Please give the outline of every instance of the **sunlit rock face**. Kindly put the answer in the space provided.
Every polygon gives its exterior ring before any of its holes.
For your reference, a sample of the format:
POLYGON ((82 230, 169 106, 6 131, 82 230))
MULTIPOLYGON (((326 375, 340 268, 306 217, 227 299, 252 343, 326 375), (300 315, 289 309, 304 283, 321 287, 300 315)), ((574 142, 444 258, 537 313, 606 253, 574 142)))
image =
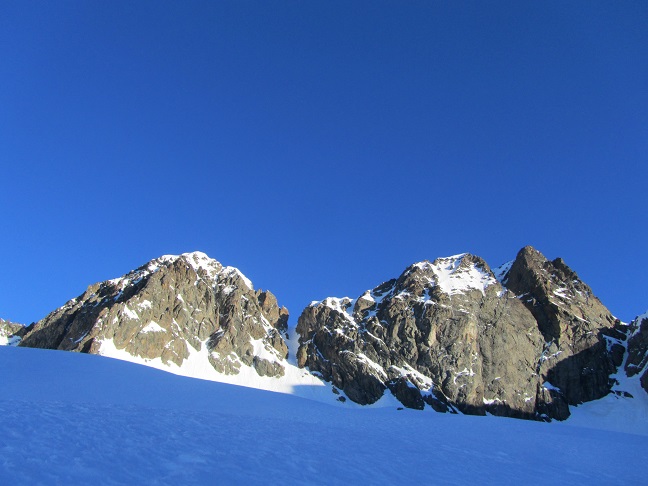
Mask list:
MULTIPOLYGON (((590 288, 560 259, 550 261, 532 247, 524 247, 513 260, 492 270, 482 258, 467 253, 413 264, 398 277, 383 283, 354 299, 329 297, 305 308, 296 325, 298 335, 297 364, 331 384, 340 401, 349 399, 360 404, 372 404, 391 392, 405 407, 474 414, 490 414, 538 420, 565 419, 570 415, 569 406, 606 396, 615 384, 614 374, 624 363, 629 375, 640 373, 647 388, 648 319, 639 319, 629 327, 618 322, 593 294, 590 288)), ((2 325, 0 331, 11 338, 11 344, 91 353, 127 359, 195 376, 239 376, 270 378, 285 381, 293 371, 314 379, 306 370, 298 370, 288 363, 287 309, 280 307, 272 293, 258 290, 235 267, 225 267, 201 252, 160 257, 119 278, 90 286, 84 293, 29 327, 2 325)))
POLYGON ((534 419, 565 419, 569 414, 569 405, 602 397, 609 392, 612 382, 608 376, 616 370, 614 356, 623 355, 623 332, 615 330, 615 320, 585 284, 559 259, 551 262, 530 246, 521 250, 515 260, 493 270, 479 257, 468 254, 417 263, 408 268, 398 277, 367 291, 356 299, 329 298, 311 304, 300 316, 297 328, 300 338, 298 364, 318 373, 344 391, 349 398, 363 404, 374 403, 388 389, 408 407, 422 408, 427 404, 438 410, 480 414, 484 413, 534 419))
POLYGON ((111 351, 124 351, 133 357, 148 360, 161 359, 162 363, 182 366, 192 353, 206 352, 209 361, 216 371, 227 374, 237 374, 243 366, 253 367, 261 376, 281 376, 284 371, 282 364, 288 352, 283 336, 287 328, 288 311, 278 306, 276 298, 269 291, 255 291, 250 281, 234 267, 227 267, 199 252, 174 256, 163 256, 117 279, 91 285, 84 294, 70 301, 30 327, 20 345, 110 355, 111 351))

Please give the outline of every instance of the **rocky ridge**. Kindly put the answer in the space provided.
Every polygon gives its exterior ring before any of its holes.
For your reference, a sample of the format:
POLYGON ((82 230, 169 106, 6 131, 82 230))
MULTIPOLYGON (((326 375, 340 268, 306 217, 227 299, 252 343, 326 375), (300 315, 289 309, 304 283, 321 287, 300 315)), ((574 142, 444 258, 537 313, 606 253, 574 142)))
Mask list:
POLYGON ((227 375, 235 375, 244 367, 252 367, 259 376, 282 376, 288 351, 284 338, 287 328, 288 311, 278 305, 276 298, 268 291, 255 291, 250 281, 234 267, 227 267, 199 252, 173 256, 163 256, 117 279, 91 285, 84 293, 29 327, 20 345, 108 355, 114 355, 121 351, 143 360, 160 360, 163 365, 179 367, 193 355, 204 352, 215 371, 227 375))
POLYGON ((566 419, 569 415, 569 406, 605 396, 614 384, 610 376, 622 362, 624 329, 578 277, 561 259, 549 261, 532 247, 526 247, 519 252, 515 260, 493 270, 479 257, 467 254, 418 263, 409 267, 398 277, 367 291, 356 299, 328 298, 310 305, 300 316, 297 327, 300 345, 297 356, 299 366, 305 366, 344 391, 349 398, 363 404, 374 403, 388 388, 405 406, 479 414, 486 413, 532 419, 566 419))
POLYGON ((629 327, 618 322, 593 294, 590 288, 560 259, 550 261, 532 247, 524 247, 512 261, 492 270, 482 258, 468 254, 415 263, 399 276, 363 293, 356 299, 330 297, 305 308, 297 323, 298 348, 292 350, 300 370, 288 362, 288 313, 269 291, 254 290, 253 284, 234 267, 227 267, 199 252, 160 257, 119 278, 91 285, 85 292, 31 326, 17 330, 24 335, 19 345, 99 354, 138 362, 198 377, 257 387, 255 377, 274 383, 266 388, 308 394, 311 388, 326 391, 321 380, 328 382, 328 398, 371 405, 390 393, 406 407, 473 414, 490 414, 540 420, 567 419, 570 406, 597 399, 611 392, 624 396, 613 376, 623 367, 647 380, 648 320, 640 318, 629 327))

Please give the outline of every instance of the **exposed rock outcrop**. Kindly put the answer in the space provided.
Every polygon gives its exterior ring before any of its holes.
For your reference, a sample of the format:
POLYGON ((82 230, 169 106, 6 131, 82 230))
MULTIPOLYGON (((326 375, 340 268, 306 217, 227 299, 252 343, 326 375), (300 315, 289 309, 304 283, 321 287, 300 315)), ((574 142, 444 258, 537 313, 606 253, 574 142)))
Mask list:
POLYGON ((600 398, 608 393, 613 383, 609 377, 621 363, 623 349, 618 341, 625 338, 619 323, 603 305, 586 284, 560 258, 550 261, 532 247, 525 247, 518 254, 509 271, 500 277, 505 286, 519 297, 534 316, 545 341, 543 353, 544 359, 539 372, 554 386, 561 390, 568 403, 573 405, 600 398))
MULTIPOLYGON (((629 375, 641 373, 643 387, 648 390, 648 319, 645 315, 628 328, 617 321, 593 294, 590 288, 560 259, 550 261, 532 247, 524 247, 514 260, 493 270, 478 256, 467 254, 412 264, 398 278, 387 281, 356 298, 329 298, 309 305, 296 323, 299 340, 296 364, 329 382, 341 402, 349 399, 360 404, 373 404, 389 392, 408 408, 475 414, 490 414, 540 420, 567 419, 570 406, 599 398, 609 393, 614 382, 610 377, 625 360, 629 375)), ((269 291, 257 291, 241 273, 197 252, 158 258, 120 278, 92 285, 84 293, 29 327, 11 327, 14 345, 22 335, 20 345, 101 354, 156 365, 218 371, 217 378, 251 372, 254 377, 283 377, 302 383, 304 377, 317 379, 287 363, 287 312, 269 291)))
POLYGON ((25 325, 20 324, 11 322, 0 318, 0 345, 6 345, 15 346, 20 342, 26 331, 25 325))
POLYGON ((250 281, 235 268, 227 267, 199 252, 158 258, 120 278, 92 285, 83 293, 29 328, 20 345, 109 355, 116 349, 145 360, 160 358, 162 363, 180 366, 193 354, 207 352, 209 363, 220 373, 237 374, 242 366, 253 367, 260 376, 280 376, 285 372, 281 362, 287 355, 288 349, 282 336, 287 330, 287 310, 278 306, 275 296, 268 291, 255 291, 250 281))
POLYGON ((374 403, 389 389, 406 407, 421 408, 423 401, 436 409, 478 414, 486 413, 534 419, 565 418, 569 415, 568 405, 601 397, 611 389, 610 375, 615 369, 608 335, 615 335, 615 320, 586 286, 560 259, 550 262, 534 249, 527 247, 520 251, 516 259, 493 272, 481 258, 468 254, 418 263, 409 267, 400 277, 384 283, 353 300, 330 298, 310 305, 300 316, 297 327, 300 338, 297 363, 319 373, 359 404, 374 403))
POLYGON ((628 340, 628 358, 626 362, 625 368, 626 374, 630 377, 640 374, 640 380, 642 388, 648 393, 648 312, 638 317, 630 324, 630 337, 628 340))

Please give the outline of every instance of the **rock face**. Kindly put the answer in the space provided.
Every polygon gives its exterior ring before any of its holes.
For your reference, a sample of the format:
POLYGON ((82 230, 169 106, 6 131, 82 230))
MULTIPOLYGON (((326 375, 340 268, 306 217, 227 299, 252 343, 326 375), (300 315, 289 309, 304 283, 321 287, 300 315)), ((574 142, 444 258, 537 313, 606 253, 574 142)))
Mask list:
POLYGON ((145 360, 160 358, 162 363, 180 366, 193 354, 206 353, 211 366, 220 373, 237 374, 243 366, 252 367, 261 376, 281 376, 285 372, 281 363, 289 352, 282 335, 287 329, 288 310, 278 307, 276 298, 269 291, 255 291, 250 281, 235 268, 227 267, 199 252, 158 258, 120 278, 92 285, 84 293, 29 327, 19 346, 47 348, 109 355, 117 350, 145 360))
POLYGON ((508 271, 502 277, 503 284, 518 296, 534 316, 545 341, 543 354, 545 358, 539 372, 554 386, 560 389, 569 404, 576 404, 600 398, 608 393, 613 383, 609 377, 622 363, 623 347, 620 343, 625 337, 620 324, 593 294, 591 290, 560 258, 550 261, 532 247, 524 247, 508 271))
POLYGON ((631 377, 640 374, 640 381, 643 389, 648 393, 648 312, 643 315, 637 317, 629 326, 630 336, 628 340, 628 358, 626 362, 625 369, 627 376, 631 377))
MULTIPOLYGON (((370 405, 390 392, 406 407, 418 409, 430 407, 438 411, 497 415, 539 420, 566 419, 571 406, 607 395, 616 381, 610 378, 624 362, 628 375, 640 374, 643 387, 648 391, 648 315, 640 316, 630 327, 619 324, 589 289, 561 259, 550 261, 532 247, 524 247, 513 261, 493 270, 478 256, 466 254, 413 264, 400 275, 355 298, 329 298, 306 307, 298 321, 299 346, 296 352, 298 366, 331 383, 338 400, 370 405)), ((287 312, 269 291, 257 291, 241 273, 197 252, 158 258, 120 278, 92 285, 86 292, 27 328, 0 321, 0 337, 7 336, 20 345, 99 354, 183 369, 217 371, 219 380, 225 375, 283 378, 282 384, 314 377, 287 364, 287 312)))
POLYGON ((366 404, 376 402, 388 388, 406 407, 423 408, 426 403, 437 410, 481 414, 486 413, 532 419, 566 419, 569 414, 569 405, 601 397, 609 392, 612 383, 608 376, 615 371, 615 356, 623 352, 623 347, 613 349, 624 336, 615 329, 615 320, 584 283, 560 259, 550 262, 530 246, 519 251, 516 259, 493 272, 481 258, 468 254, 417 263, 406 269, 401 276, 366 292, 355 300, 331 298, 311 304, 300 316, 297 327, 299 335, 298 365, 320 374, 356 402, 366 404))
POLYGON ((14 346, 18 344, 21 340, 25 333, 26 329, 24 325, 11 322, 0 318, 0 345, 7 345, 14 346))

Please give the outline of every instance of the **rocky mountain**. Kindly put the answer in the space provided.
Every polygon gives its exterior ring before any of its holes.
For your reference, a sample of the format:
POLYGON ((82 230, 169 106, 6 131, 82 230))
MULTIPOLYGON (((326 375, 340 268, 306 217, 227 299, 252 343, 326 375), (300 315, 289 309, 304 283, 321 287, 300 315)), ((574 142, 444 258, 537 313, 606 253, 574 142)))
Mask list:
POLYGON ((321 398, 370 405, 387 395, 394 395, 405 407, 474 414, 490 414, 538 420, 567 419, 570 406, 597 399, 611 392, 622 395, 614 376, 619 368, 647 377, 648 321, 644 315, 628 327, 617 321, 593 294, 590 288, 560 259, 550 261, 532 247, 524 247, 513 261, 492 270, 482 258, 467 254, 412 264, 397 278, 384 282, 355 299, 331 297, 307 306, 297 321, 295 340, 288 340, 288 312, 269 291, 254 290, 253 284, 234 267, 227 267, 199 252, 159 258, 119 278, 91 285, 84 293, 22 331, 20 346, 49 348, 97 354, 133 361, 186 375, 321 398))
POLYGON ((91 285, 84 293, 29 327, 20 345, 74 351, 120 357, 129 356, 148 363, 158 360, 158 364, 178 368, 185 364, 202 360, 204 365, 207 361, 216 372, 226 375, 237 375, 242 368, 252 368, 260 376, 278 377, 284 375, 284 364, 288 351, 284 337, 287 329, 288 311, 279 305, 274 295, 267 291, 255 291, 250 281, 234 267, 227 267, 199 252, 174 256, 163 256, 117 279, 91 285))
POLYGON ((569 406, 599 398, 609 393, 614 382, 610 377, 622 363, 624 329, 578 277, 561 259, 550 261, 532 247, 524 247, 514 260, 492 271, 480 257, 467 254, 418 263, 409 267, 398 277, 367 291, 356 299, 329 298, 312 304, 301 314, 297 326, 300 344, 297 356, 299 366, 305 366, 345 392, 350 399, 363 404, 374 403, 389 389, 405 406, 421 409, 428 405, 436 409, 476 414, 491 414, 536 419, 566 419, 569 415, 569 406))
POLYGON ((630 336, 628 340, 628 356, 625 366, 625 370, 628 377, 640 375, 640 383, 644 390, 648 393, 648 311, 646 313, 637 317, 630 325, 630 336))
POLYGON ((21 324, 11 322, 0 318, 0 345, 17 345, 20 341, 26 330, 25 326, 21 324))

